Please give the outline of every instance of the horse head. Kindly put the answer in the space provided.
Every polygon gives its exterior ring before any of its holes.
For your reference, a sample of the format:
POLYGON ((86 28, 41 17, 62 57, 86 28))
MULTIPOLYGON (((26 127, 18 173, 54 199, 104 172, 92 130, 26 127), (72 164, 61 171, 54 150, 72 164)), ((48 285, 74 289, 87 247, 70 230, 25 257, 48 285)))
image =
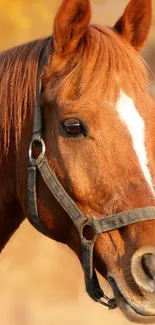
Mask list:
MULTIPOLYGON (((90 23, 91 13, 90 0, 63 0, 54 21, 53 36, 45 40, 28 45, 24 49, 33 53, 34 60, 27 59, 26 67, 31 63, 31 74, 27 88, 25 103, 26 110, 15 118, 22 116, 21 128, 17 130, 17 156, 18 166, 27 166, 27 153, 32 131, 33 114, 27 113, 27 106, 31 107, 28 93, 33 93, 37 82, 31 85, 36 67, 35 62, 37 53, 41 54, 46 44, 47 56, 47 62, 41 72, 40 80, 41 84, 40 102, 43 124, 43 138, 46 145, 46 154, 50 167, 69 196, 84 215, 92 216, 96 220, 130 210, 155 206, 155 127, 155 104, 149 92, 148 70, 139 53, 147 38, 151 23, 152 12, 151 0, 130 0, 122 16, 113 27, 104 27, 90 23)), ((94 245, 94 266, 101 274, 109 280, 118 305, 126 316, 131 320, 143 323, 154 322, 155 316, 155 220, 146 220, 142 222, 132 224, 100 234, 97 238, 94 245)), ((44 180, 39 175, 37 192, 38 198, 37 202, 40 219, 49 236, 55 240, 67 244, 77 255, 81 261, 81 244, 79 234, 73 222, 51 193, 44 180)), ((18 170, 17 177, 17 188, 18 198, 26 215, 28 215, 26 186, 27 174, 18 170)), ((85 230, 87 239, 91 237, 91 230, 88 226, 85 230)), ((24 57, 25 51, 20 49, 20 56, 24 57)))

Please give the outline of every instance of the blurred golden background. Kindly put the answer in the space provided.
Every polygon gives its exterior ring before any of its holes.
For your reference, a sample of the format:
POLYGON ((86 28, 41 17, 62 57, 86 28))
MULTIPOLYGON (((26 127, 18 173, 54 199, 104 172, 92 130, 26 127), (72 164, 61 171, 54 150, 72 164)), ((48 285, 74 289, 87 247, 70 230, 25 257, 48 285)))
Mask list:
MULTIPOLYGON (((120 311, 109 311, 105 308, 91 301, 85 292, 82 270, 74 254, 66 247, 46 238, 40 234, 26 221, 25 221, 14 235, 2 253, 0 257, 0 325, 88 325, 105 324, 105 322, 111 325, 118 323, 121 325, 126 325, 130 323, 122 316, 120 311)), ((24 43, 30 40, 52 34, 52 23, 58 6, 62 0, 0 0, 0 50, 4 50, 17 44, 24 43)), ((129 0, 91 0, 93 9, 92 21, 107 25, 113 25, 123 11, 129 0)), ((148 42, 143 52, 144 57, 150 66, 154 74, 155 72, 155 1, 153 1, 154 9, 154 19, 148 42)), ((109 294, 110 290, 103 281, 103 284, 109 294)), ((154 89, 154 81, 150 85, 154 89)))

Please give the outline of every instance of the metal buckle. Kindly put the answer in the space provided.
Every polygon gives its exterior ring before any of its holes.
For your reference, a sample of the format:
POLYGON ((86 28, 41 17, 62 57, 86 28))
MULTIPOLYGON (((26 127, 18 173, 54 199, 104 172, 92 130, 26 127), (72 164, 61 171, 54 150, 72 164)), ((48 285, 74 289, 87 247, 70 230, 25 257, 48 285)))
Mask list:
POLYGON ((116 309, 118 307, 115 299, 114 298, 110 298, 105 295, 103 295, 102 299, 104 299, 108 302, 103 302, 105 301, 101 300, 101 298, 97 298, 97 302, 98 302, 103 305, 109 308, 110 309, 116 309))
POLYGON ((46 148, 45 143, 43 139, 35 139, 31 141, 29 148, 29 161, 32 165, 36 165, 36 161, 39 160, 44 157, 46 150, 46 148), (33 157, 33 152, 32 154, 33 146, 38 143, 41 144, 41 150, 39 156, 36 158, 33 157))

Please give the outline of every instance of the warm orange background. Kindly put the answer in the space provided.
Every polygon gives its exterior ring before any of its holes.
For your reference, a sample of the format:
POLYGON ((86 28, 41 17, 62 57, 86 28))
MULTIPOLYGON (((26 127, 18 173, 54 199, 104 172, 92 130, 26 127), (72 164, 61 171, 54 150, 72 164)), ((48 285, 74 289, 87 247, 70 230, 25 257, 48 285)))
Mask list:
MULTIPOLYGON (((91 301, 85 293, 82 270, 74 254, 66 247, 45 238, 30 226, 26 220, 20 228, 12 238, 0 257, 0 325, 89 325, 106 324, 113 325, 117 323, 120 325, 125 325, 130 324, 121 314, 119 310, 110 312, 103 307, 91 301)), ((38 38, 52 33, 52 26, 54 15, 61 0, 0 0, 0 50, 5 49, 32 39, 38 38)), ((93 12, 93 16, 92 20, 104 24, 114 24, 128 2, 127 0, 92 0, 93 12)), ((154 58, 155 54, 154 40, 155 36, 155 19, 150 35, 148 43, 143 52, 145 57, 155 73, 155 62, 154 58)), ((153 0, 154 8, 154 19, 155 17, 155 1, 153 0)), ((111 292, 107 287, 107 293, 111 292)))

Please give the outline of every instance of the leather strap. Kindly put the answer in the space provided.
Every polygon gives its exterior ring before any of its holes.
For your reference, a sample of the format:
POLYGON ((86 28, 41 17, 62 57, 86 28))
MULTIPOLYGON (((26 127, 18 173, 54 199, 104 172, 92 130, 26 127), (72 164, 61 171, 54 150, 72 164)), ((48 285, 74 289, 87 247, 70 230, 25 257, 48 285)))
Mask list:
POLYGON ((33 131, 32 140, 35 141, 40 140, 42 136, 42 115, 40 105, 41 84, 41 74, 44 68, 48 61, 48 59, 47 52, 49 43, 51 43, 51 39, 50 36, 47 40, 47 44, 46 48, 42 51, 40 61, 38 73, 37 83, 36 96, 36 103, 34 111, 34 116, 33 131))
POLYGON ((80 233, 81 229, 81 226, 85 224, 87 221, 87 219, 83 214, 78 208, 76 204, 73 201, 68 194, 64 189, 62 185, 59 181, 55 174, 52 172, 46 156, 45 156, 40 160, 42 161, 36 161, 36 164, 39 171, 44 181, 51 192, 62 207, 68 214, 72 220, 75 226, 79 231, 80 233))
POLYGON ((37 177, 37 169, 35 166, 31 166, 28 170, 28 203, 29 213, 31 217, 34 227, 40 232, 49 237, 47 232, 45 230, 39 217, 37 205, 37 195, 36 191, 37 177))

